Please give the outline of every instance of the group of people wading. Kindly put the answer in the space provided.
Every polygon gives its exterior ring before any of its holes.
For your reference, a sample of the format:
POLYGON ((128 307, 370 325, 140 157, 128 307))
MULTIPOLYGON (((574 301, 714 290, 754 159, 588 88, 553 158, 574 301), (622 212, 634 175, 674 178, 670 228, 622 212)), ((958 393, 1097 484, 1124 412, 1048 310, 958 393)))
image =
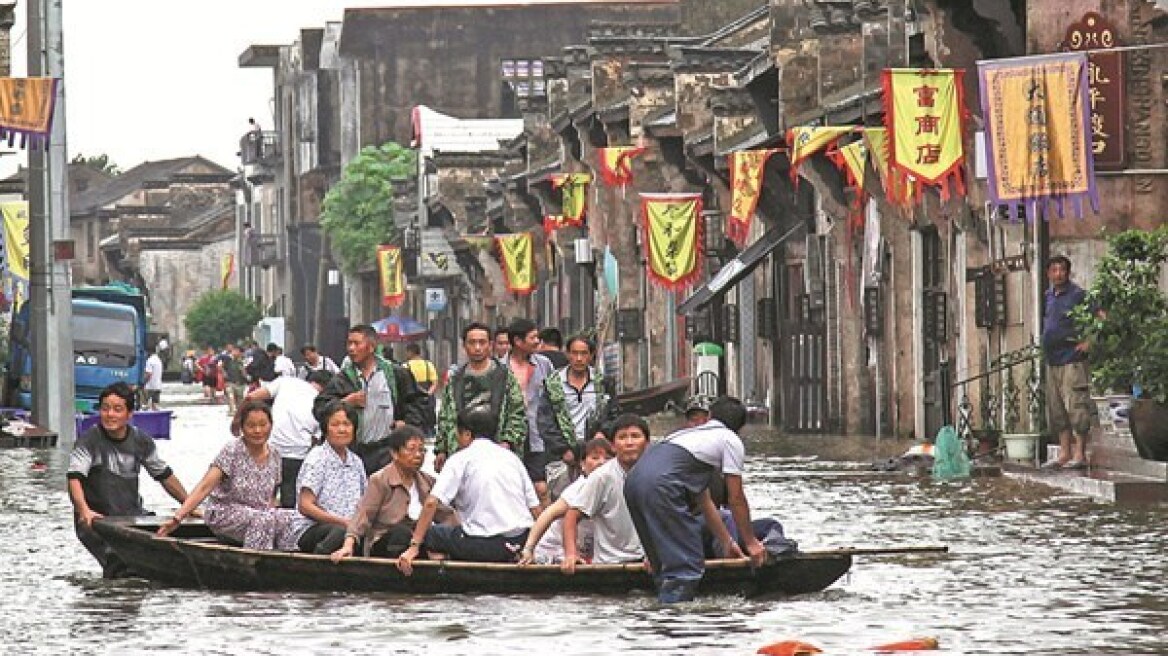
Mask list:
POLYGON ((101 393, 99 424, 78 438, 68 473, 78 535, 110 577, 132 572, 91 528, 102 515, 144 515, 136 481, 142 466, 182 505, 157 531, 163 537, 200 512, 211 531, 222 541, 257 550, 291 550, 330 556, 336 563, 353 556, 396 558, 397 567, 408 577, 419 559, 558 564, 569 575, 582 563, 645 562, 655 577, 661 602, 692 600, 709 557, 749 558, 757 567, 768 554, 759 538, 778 528, 773 519, 753 522, 742 484, 744 447, 737 433, 746 421, 746 409, 736 398, 694 399, 686 408, 687 426, 653 443, 645 419, 620 412, 613 394, 594 364, 597 344, 585 336, 572 337, 558 350, 558 333, 540 332, 532 322, 519 318, 503 331, 473 322, 461 333, 466 362, 451 369, 441 389, 431 378, 420 385, 413 372, 434 369, 400 364, 376 354, 378 335, 369 326, 354 326, 348 333, 346 361, 335 375, 319 370, 306 381, 295 378, 266 380, 241 403, 232 423, 234 438, 218 453, 205 476, 189 493, 157 455, 153 440, 129 424, 134 399, 127 386, 114 385, 101 393), (435 476, 423 471, 427 439, 432 432, 435 476), (500 347, 499 334, 507 336, 505 354, 500 347))

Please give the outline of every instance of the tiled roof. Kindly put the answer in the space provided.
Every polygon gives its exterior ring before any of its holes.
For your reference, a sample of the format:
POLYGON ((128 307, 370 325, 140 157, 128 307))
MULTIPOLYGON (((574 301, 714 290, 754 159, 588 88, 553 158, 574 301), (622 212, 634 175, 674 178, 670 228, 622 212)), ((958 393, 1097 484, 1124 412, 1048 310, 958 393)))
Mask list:
POLYGON ((70 214, 75 215, 82 215, 91 213, 120 199, 151 182, 164 181, 185 168, 198 163, 211 167, 217 173, 230 175, 231 171, 200 156, 187 157, 141 163, 104 183, 95 184, 71 200, 70 214))

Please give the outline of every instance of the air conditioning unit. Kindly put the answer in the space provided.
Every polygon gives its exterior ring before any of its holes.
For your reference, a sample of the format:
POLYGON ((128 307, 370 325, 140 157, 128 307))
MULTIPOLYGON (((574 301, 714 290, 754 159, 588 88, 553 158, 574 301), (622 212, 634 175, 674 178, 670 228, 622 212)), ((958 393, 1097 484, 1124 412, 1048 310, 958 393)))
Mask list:
POLYGON ((580 264, 591 264, 595 262, 589 239, 584 238, 574 240, 575 263, 580 264))

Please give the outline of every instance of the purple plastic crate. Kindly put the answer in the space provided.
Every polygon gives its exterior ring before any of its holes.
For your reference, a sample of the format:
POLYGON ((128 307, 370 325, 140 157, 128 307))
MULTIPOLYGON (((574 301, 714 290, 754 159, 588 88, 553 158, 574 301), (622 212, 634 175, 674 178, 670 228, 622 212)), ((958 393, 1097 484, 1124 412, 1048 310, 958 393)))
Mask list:
MULTIPOLYGON (((171 439, 171 423, 173 411, 167 410, 159 411, 140 411, 134 412, 131 418, 131 423, 156 439, 171 439)), ((99 414, 94 414, 76 415, 76 429, 78 435, 99 423, 99 414)))

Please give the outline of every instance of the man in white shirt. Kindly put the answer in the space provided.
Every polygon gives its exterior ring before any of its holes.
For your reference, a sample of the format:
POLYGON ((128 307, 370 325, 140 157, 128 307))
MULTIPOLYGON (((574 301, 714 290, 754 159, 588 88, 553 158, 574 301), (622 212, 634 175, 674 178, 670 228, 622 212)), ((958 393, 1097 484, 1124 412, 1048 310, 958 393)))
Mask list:
POLYGON ((145 391, 149 405, 149 409, 153 411, 157 411, 159 405, 162 386, 162 380, 164 367, 159 353, 156 351, 150 355, 145 365, 145 369, 144 374, 145 378, 143 387, 145 391))
POLYGON ((633 414, 622 414, 613 423, 613 444, 617 457, 607 462, 590 474, 576 493, 566 500, 570 506, 563 520, 564 559, 560 568, 567 574, 573 574, 579 560, 576 547, 577 526, 582 515, 592 519, 594 535, 594 563, 618 563, 643 560, 644 552, 627 506, 623 490, 628 473, 637 463, 650 443, 649 427, 646 421, 633 414))
POLYGON ((296 367, 294 362, 284 354, 283 349, 275 343, 269 343, 266 348, 267 353, 272 360, 275 371, 277 375, 287 377, 296 377, 296 367))
POLYGON ((475 406, 460 411, 457 420, 457 438, 459 450, 448 458, 424 504, 407 550, 399 557, 398 568, 408 576, 412 571, 412 563, 423 547, 429 552, 443 553, 455 560, 486 562, 511 562, 516 560, 539 513, 540 503, 522 462, 517 455, 492 441, 497 421, 487 407, 475 406), (457 526, 432 525, 440 503, 457 510, 461 524, 457 526))
POLYGON ((712 473, 719 471, 724 475, 729 506, 742 542, 754 566, 761 566, 765 560, 766 550, 753 533, 749 506, 743 491, 744 446, 737 433, 746 422, 746 409, 738 399, 723 396, 710 405, 710 421, 701 425, 680 429, 647 451, 629 474, 625 484, 625 495, 630 513, 658 584, 658 600, 664 604, 692 600, 704 572, 704 553, 700 519, 693 511, 694 501, 728 557, 742 557, 742 551, 726 529, 710 496, 709 487, 712 473))
POLYGON ((308 374, 314 371, 323 370, 335 375, 339 372, 339 367, 329 356, 320 354, 315 345, 309 344, 301 347, 301 353, 305 360, 305 367, 304 378, 307 378, 308 374))
POLYGON ((281 457, 281 483, 279 491, 281 508, 296 508, 296 481, 304 459, 320 434, 320 425, 313 413, 313 405, 317 396, 332 376, 326 372, 321 371, 310 374, 308 382, 292 376, 277 376, 274 380, 262 381, 260 387, 247 394, 246 400, 272 401, 272 427, 269 445, 276 448, 281 457))

